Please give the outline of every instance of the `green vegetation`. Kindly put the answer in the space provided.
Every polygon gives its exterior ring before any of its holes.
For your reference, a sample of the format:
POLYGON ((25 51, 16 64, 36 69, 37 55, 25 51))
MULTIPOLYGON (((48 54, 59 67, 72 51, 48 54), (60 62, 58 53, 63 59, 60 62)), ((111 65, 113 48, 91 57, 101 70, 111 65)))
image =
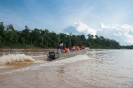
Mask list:
POLYGON ((125 46, 121 46, 122 49, 133 49, 133 45, 127 45, 125 46))
POLYGON ((60 41, 63 41, 66 47, 67 46, 80 45, 78 46, 85 45, 87 47, 101 49, 118 49, 120 48, 120 44, 117 41, 105 38, 102 36, 98 37, 96 34, 95 39, 93 35, 88 34, 88 38, 85 38, 85 35, 73 35, 72 33, 68 34, 63 33, 57 34, 54 32, 49 32, 49 30, 47 29, 44 30, 35 28, 34 30, 30 30, 26 25, 25 28, 25 29, 21 31, 15 30, 13 27, 13 25, 11 25, 6 28, 2 25, 0 25, 0 47, 7 47, 24 48, 34 47, 49 48, 56 48, 59 44, 60 41))

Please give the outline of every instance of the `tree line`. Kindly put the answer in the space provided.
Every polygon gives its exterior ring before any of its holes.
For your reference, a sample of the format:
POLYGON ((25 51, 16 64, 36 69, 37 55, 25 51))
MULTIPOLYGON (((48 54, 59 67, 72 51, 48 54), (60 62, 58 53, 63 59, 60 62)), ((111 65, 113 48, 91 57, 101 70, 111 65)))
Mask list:
POLYGON ((59 46, 60 41, 63 41, 66 47, 67 46, 72 46, 76 45, 79 46, 83 45, 87 47, 101 49, 119 49, 120 47, 120 46, 119 42, 116 41, 111 39, 105 38, 102 36, 97 36, 99 35, 94 36, 90 34, 89 33, 87 39, 84 34, 80 35, 75 35, 71 33, 70 34, 60 33, 58 34, 52 31, 51 33, 48 29, 44 29, 44 30, 36 28, 32 30, 28 29, 28 28, 26 25, 24 29, 20 31, 21 30, 15 30, 13 27, 13 25, 10 25, 6 27, 2 25, 0 25, 0 47, 23 47, 21 48, 28 47, 33 47, 50 48, 55 48, 59 46))
POLYGON ((133 45, 128 45, 124 46, 125 45, 121 46, 121 49, 133 49, 133 45))

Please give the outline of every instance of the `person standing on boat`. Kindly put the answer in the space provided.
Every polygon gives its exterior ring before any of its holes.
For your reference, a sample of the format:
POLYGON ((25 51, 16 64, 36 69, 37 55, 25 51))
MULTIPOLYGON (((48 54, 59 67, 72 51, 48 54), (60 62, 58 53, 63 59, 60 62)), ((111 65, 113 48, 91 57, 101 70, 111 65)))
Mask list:
POLYGON ((61 40, 59 47, 61 51, 61 53, 64 53, 64 48, 65 50, 64 45, 63 40, 62 42, 61 40))

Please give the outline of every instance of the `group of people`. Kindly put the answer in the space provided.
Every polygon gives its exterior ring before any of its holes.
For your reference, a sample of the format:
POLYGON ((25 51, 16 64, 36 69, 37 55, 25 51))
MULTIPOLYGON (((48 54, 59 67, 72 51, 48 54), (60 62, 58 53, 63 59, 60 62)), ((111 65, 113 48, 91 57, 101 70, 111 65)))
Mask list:
POLYGON ((71 47, 71 46, 64 47, 64 43, 62 42, 60 42, 59 46, 57 48, 57 53, 67 53, 71 51, 75 51, 83 49, 85 49, 85 46, 83 44, 80 48, 80 46, 76 46, 76 45, 71 47))
POLYGON ((55 52, 56 51, 49 52, 47 56, 48 56, 47 60, 49 61, 54 60, 59 57, 59 54, 62 53, 67 53, 71 51, 75 51, 83 49, 85 49, 85 46, 83 44, 81 47, 77 46, 76 45, 71 47, 72 46, 69 46, 65 47, 63 42, 60 42, 59 46, 57 47, 57 51, 55 52))

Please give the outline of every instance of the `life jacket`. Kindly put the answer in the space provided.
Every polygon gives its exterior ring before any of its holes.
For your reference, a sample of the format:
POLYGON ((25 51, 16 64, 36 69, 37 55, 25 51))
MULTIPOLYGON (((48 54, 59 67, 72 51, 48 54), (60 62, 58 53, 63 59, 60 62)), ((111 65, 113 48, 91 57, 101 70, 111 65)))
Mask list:
POLYGON ((77 46, 77 50, 80 50, 79 46, 77 46))
POLYGON ((85 49, 85 46, 80 47, 83 49, 85 49))
POLYGON ((73 45, 72 50, 75 50, 75 46, 74 47, 73 45))
POLYGON ((69 52, 69 48, 65 48, 65 52, 69 52))

